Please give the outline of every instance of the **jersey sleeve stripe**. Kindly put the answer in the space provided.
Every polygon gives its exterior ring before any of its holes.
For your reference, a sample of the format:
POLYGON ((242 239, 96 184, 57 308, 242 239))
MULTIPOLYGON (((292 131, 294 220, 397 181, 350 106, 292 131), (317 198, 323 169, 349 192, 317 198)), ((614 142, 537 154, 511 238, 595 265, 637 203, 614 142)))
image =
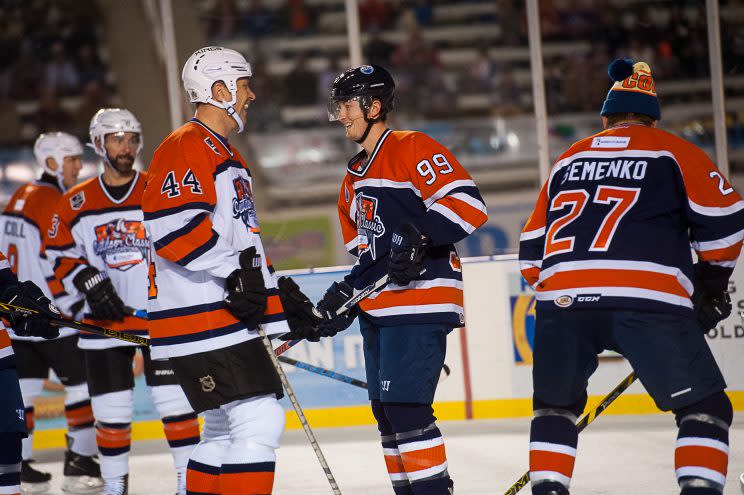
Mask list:
POLYGON ((480 211, 485 215, 488 216, 487 208, 483 201, 480 200, 469 194, 462 192, 457 192, 450 195, 450 197, 463 202, 476 209, 480 211))
POLYGON ((706 251, 722 249, 733 245, 744 240, 744 231, 740 231, 721 239, 709 241, 696 241, 691 243, 691 246, 697 251, 706 251))
POLYGON ((735 263, 740 254, 742 246, 742 242, 740 241, 733 245, 725 248, 709 250, 697 250, 700 260, 705 261, 712 262, 714 261, 719 262, 730 261, 735 263))
POLYGON ((451 210, 464 221, 477 228, 486 222, 488 218, 487 213, 478 208, 474 207, 468 203, 461 201, 460 199, 453 196, 447 196, 434 204, 443 206, 451 210))
POLYGON ((193 217, 186 225, 174 231, 172 231, 153 243, 157 251, 161 249, 178 239, 186 236, 199 227, 203 223, 208 220, 209 212, 202 212, 193 217))
POLYGON ((439 203, 435 203, 428 209, 431 211, 435 211, 463 229, 467 233, 469 234, 475 231, 477 227, 469 223, 460 217, 459 215, 449 208, 439 203))
POLYGON ((168 208, 151 212, 143 211, 145 221, 149 221, 172 215, 189 210, 202 210, 210 213, 214 211, 214 204, 203 202, 191 202, 176 207, 168 208))
POLYGON ((179 259, 174 262, 184 267, 189 264, 189 263, 202 256, 216 245, 219 238, 219 235, 210 227, 211 234, 208 240, 201 245, 197 247, 188 254, 180 259, 179 259))
POLYGON ((744 201, 740 200, 729 206, 724 207, 704 206, 699 204, 688 198, 689 205, 692 211, 701 215, 718 217, 731 215, 743 210, 744 210, 744 201))
POLYGON ((82 258, 72 258, 62 257, 57 259, 54 268, 54 273, 56 278, 61 281, 70 276, 72 272, 87 265, 87 261, 82 258))
POLYGON ((424 203, 427 208, 437 201, 445 196, 453 190, 462 187, 470 187, 475 188, 477 187, 473 180, 456 180, 443 186, 427 198, 422 198, 424 199, 424 203))
POLYGON ((537 239, 544 236, 546 231, 545 227, 541 227, 530 231, 525 231, 521 233, 520 238, 520 242, 532 240, 537 239))

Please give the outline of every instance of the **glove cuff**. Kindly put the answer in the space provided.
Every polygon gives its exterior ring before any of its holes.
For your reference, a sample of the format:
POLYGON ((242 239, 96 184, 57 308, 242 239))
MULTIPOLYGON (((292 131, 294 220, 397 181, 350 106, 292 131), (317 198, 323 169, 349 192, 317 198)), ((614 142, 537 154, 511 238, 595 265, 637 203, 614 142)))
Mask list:
POLYGON ((73 279, 73 284, 84 293, 90 292, 94 287, 110 278, 107 272, 101 272, 92 267, 88 269, 83 270, 73 279), (89 275, 94 269, 96 273, 89 275), (87 276, 87 278, 82 278, 87 276))

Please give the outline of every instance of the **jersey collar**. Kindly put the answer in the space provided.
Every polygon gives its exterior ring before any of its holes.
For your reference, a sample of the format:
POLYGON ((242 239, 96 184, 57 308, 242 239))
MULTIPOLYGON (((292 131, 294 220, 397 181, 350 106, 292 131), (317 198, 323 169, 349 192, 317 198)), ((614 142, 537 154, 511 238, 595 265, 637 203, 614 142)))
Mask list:
POLYGON ((234 155, 229 145, 227 138, 224 137, 210 129, 206 124, 195 118, 193 118, 189 121, 200 126, 204 129, 216 139, 222 146, 226 150, 230 157, 234 155))
POLYGON ((371 166, 383 144, 392 131, 390 129, 386 129, 378 141, 369 159, 365 150, 361 151, 350 160, 347 165, 347 171, 351 174, 360 177, 364 176, 371 166))
POLYGON ((102 178, 103 174, 100 174, 98 177, 99 184, 101 189, 108 199, 113 203, 118 205, 123 203, 129 198, 137 183, 140 176, 140 172, 136 170, 135 176, 133 180, 129 189, 123 197, 117 200, 110 195, 104 183, 102 178))

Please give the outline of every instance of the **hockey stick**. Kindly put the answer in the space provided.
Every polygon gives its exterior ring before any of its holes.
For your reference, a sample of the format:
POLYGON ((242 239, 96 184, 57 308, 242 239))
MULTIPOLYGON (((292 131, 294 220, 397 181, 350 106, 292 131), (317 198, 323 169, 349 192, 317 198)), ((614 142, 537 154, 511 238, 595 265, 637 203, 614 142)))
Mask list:
MULTIPOLYGON (((60 317, 54 317, 44 313, 43 316, 49 319, 55 326, 68 327, 107 337, 113 338, 132 343, 145 346, 149 346, 149 340, 148 338, 117 331, 102 327, 60 317)), ((41 314, 40 311, 10 304, 0 303, 0 313, 30 316, 41 314)))
MULTIPOLYGON (((579 433, 585 429, 588 425, 594 421, 599 414, 600 414, 636 380, 635 372, 631 372, 628 376, 613 389, 609 394, 605 396, 597 406, 583 415, 576 424, 579 433)), ((530 482, 529 470, 524 475, 507 490, 503 495, 514 495, 530 482)))
POLYGON ((341 492, 316 439, 300 405, 276 355, 270 341, 261 325, 259 325, 257 329, 266 350, 277 372, 284 387, 306 435, 325 473, 334 495, 341 495, 341 492))
POLYGON ((323 375, 335 380, 350 384, 360 388, 367 389, 368 387, 367 383, 363 381, 334 371, 329 369, 316 366, 284 356, 278 356, 279 361, 313 373, 323 375))
MULTIPOLYGON (((388 284, 388 275, 384 274, 381 278, 365 287, 346 301, 336 312, 337 315, 341 315, 348 311, 361 301, 388 284)), ((284 353, 292 347, 300 343, 303 339, 298 339, 285 342, 273 350, 276 356, 278 356, 284 353)), ((423 274, 425 270, 420 273, 423 274)))

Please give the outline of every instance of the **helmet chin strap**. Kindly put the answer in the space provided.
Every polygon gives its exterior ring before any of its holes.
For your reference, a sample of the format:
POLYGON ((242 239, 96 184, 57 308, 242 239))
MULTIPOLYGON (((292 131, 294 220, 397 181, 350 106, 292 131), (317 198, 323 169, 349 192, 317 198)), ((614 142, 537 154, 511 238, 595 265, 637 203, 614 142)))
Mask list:
POLYGON ((371 130, 372 126, 376 123, 381 121, 380 117, 373 119, 368 118, 367 113, 365 111, 364 118, 367 125, 365 131, 359 139, 355 139, 355 143, 356 142, 361 145, 368 136, 368 135, 371 130))
POLYGON ((238 128, 237 133, 242 133, 244 129, 244 124, 242 120, 239 116, 237 111, 233 108, 237 100, 237 92, 232 94, 232 100, 228 102, 217 101, 210 97, 207 102, 212 105, 223 109, 227 111, 228 115, 230 115, 237 124, 238 128))

